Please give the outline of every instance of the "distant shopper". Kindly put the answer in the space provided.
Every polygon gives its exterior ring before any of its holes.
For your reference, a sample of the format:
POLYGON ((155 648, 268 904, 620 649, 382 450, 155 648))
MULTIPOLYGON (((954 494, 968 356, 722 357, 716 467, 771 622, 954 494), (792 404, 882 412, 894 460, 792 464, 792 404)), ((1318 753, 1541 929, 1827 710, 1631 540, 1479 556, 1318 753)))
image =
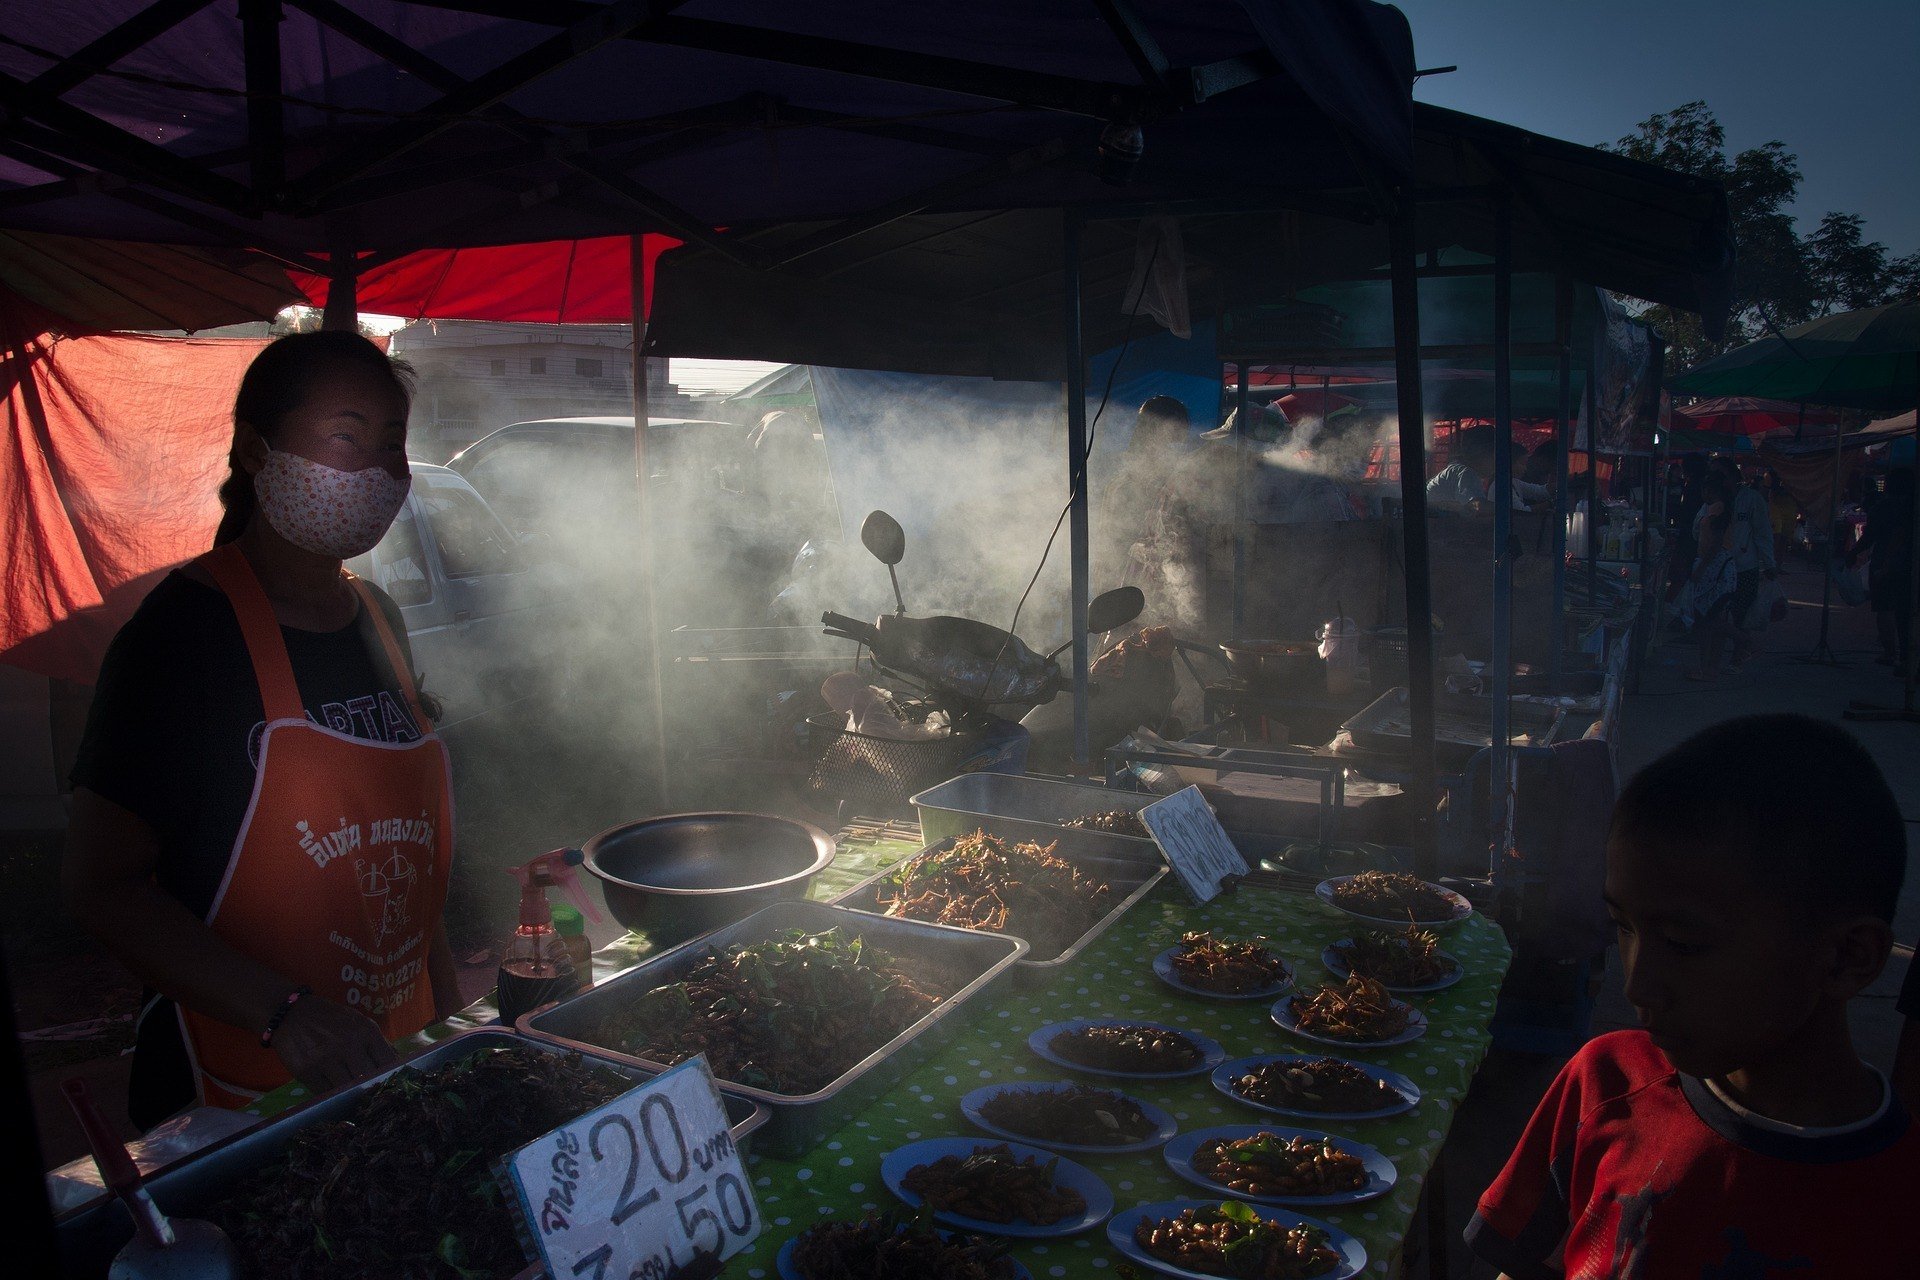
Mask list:
MULTIPOLYGON (((1493 427, 1475 426, 1460 429, 1453 434, 1449 464, 1427 482, 1427 500, 1432 508, 1464 513, 1478 511, 1492 500, 1492 481, 1496 468, 1496 435, 1493 427)), ((1532 509, 1529 504, 1549 499, 1551 491, 1543 485, 1529 482, 1516 472, 1512 481, 1513 510, 1524 512, 1532 509)))
POLYGON ((1848 1003, 1881 974, 1892 948, 1891 922, 1907 860, 1902 811, 1871 755, 1840 727, 1798 715, 1739 718, 1710 728, 1648 766, 1626 787, 1613 811, 1604 892, 1618 931, 1627 994, 1644 1027, 1593 1039, 1564 1067, 1538 1107, 1505 1169, 1482 1197, 1465 1237, 1475 1252, 1511 1276, 1694 1278, 1911 1276, 1920 1247, 1914 1188, 1920 1185, 1920 1130, 1893 1095, 1887 1080, 1858 1056, 1848 1030, 1848 1003))
POLYGON ((1730 612, 1737 595, 1738 577, 1734 555, 1728 543, 1732 518, 1723 501, 1712 502, 1702 510, 1703 524, 1697 536, 1700 554, 1692 579, 1692 597, 1688 616, 1701 647, 1701 664, 1685 673, 1690 680, 1710 681, 1719 677, 1721 657, 1738 627, 1730 612))
POLYGON ((1776 568, 1783 563, 1792 544, 1799 520, 1799 504, 1786 487, 1777 473, 1768 472, 1768 499, 1770 519, 1774 535, 1775 557, 1776 568))
POLYGON ((1904 670, 1911 650, 1911 615, 1906 603, 1910 589, 1910 555, 1912 540, 1912 505, 1914 497, 1914 472, 1908 467, 1888 473, 1885 492, 1869 512, 1865 531, 1847 558, 1848 567, 1855 567, 1864 554, 1868 558, 1869 601, 1875 613, 1881 652, 1878 662, 1904 670))
POLYGON ((1778 577, 1770 510, 1766 497, 1744 479, 1737 465, 1727 460, 1721 468, 1730 488, 1732 525, 1729 535, 1729 545, 1735 557, 1738 582, 1730 607, 1732 646, 1731 667, 1737 671, 1748 660, 1754 647, 1753 633, 1747 629, 1746 621, 1757 599, 1761 580, 1778 577))
POLYGON ((1154 396, 1141 405, 1130 438, 1096 498, 1099 524, 1093 532, 1103 543, 1116 548, 1126 562, 1125 581, 1140 586, 1147 596, 1149 615, 1196 626, 1203 616, 1206 513, 1212 508, 1226 509, 1228 485, 1205 483, 1196 454, 1190 415, 1184 403, 1170 396, 1154 396))

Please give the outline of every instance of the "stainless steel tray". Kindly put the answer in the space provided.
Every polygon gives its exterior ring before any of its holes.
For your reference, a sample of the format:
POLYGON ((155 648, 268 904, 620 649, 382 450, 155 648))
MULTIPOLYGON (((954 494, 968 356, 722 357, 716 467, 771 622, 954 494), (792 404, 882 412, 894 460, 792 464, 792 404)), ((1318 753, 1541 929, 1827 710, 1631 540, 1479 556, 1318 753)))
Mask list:
POLYGON ((924 839, 929 845, 979 829, 1006 839, 1057 844, 1056 853, 1063 858, 1083 854, 1161 862, 1159 847, 1149 838, 1064 827, 1065 822, 1084 815, 1119 809, 1138 811, 1160 799, 1158 795, 1120 791, 1103 787, 1010 775, 981 772, 960 775, 912 796, 911 801, 918 811, 924 839))
MULTIPOLYGON (((1169 871, 1163 863, 1148 864, 1138 857, 1115 858, 1092 854, 1073 854, 1056 849, 1056 855, 1107 880, 1119 901, 1084 933, 1056 956, 1023 958, 1016 966, 1016 981, 1022 985, 1043 985, 1049 983, 1089 945, 1154 888, 1169 871)), ((863 912, 879 913, 877 898, 879 883, 912 860, 908 859, 865 879, 832 900, 835 905, 863 912)), ((927 846, 915 857, 951 846, 954 836, 927 846)), ((1149 802, 1160 797, 1141 797, 1149 802)))
MULTIPOLYGON (((484 1028, 460 1034, 431 1047, 389 1071, 296 1107, 182 1160, 147 1179, 146 1186, 164 1212, 185 1216, 202 1215, 229 1193, 240 1180, 279 1155, 294 1136, 312 1126, 340 1120, 375 1085, 400 1069, 430 1069, 486 1049, 517 1046, 545 1052, 563 1052, 574 1048, 534 1042, 505 1029, 484 1028)), ((65 1214, 57 1223, 64 1276, 81 1280, 106 1276, 115 1253, 132 1237, 131 1218, 115 1197, 107 1196, 65 1214)), ((744 1154, 750 1136, 768 1121, 768 1111, 750 1099, 723 1094, 732 1136, 744 1154)), ((640 1083, 660 1071, 583 1046, 581 1054, 640 1083)), ((532 1280, 545 1274, 536 1263, 519 1273, 515 1280, 532 1280)))
POLYGON ((818 902, 793 901, 774 904, 742 920, 660 954, 565 1001, 521 1017, 518 1029, 530 1037, 659 1071, 669 1064, 635 1057, 591 1042, 585 1037, 626 1000, 678 981, 710 950, 765 941, 795 929, 813 933, 839 927, 942 979, 956 989, 927 1015, 873 1051, 825 1088, 808 1095, 786 1095, 722 1080, 721 1092, 750 1099, 769 1110, 770 1118, 759 1139, 762 1149, 784 1157, 804 1154, 890 1088, 933 1049, 963 1006, 1001 978, 1029 950, 1024 940, 911 921, 896 920, 818 902))
MULTIPOLYGON (((1490 744, 1490 703, 1487 698, 1445 693, 1435 698, 1437 722, 1436 758, 1442 770, 1459 771, 1490 744)), ((1341 725, 1357 749, 1404 755, 1411 747, 1407 688, 1395 686, 1341 725)), ((1560 729, 1565 714, 1562 708, 1510 701, 1510 730, 1513 746, 1536 747, 1550 745, 1560 729)))

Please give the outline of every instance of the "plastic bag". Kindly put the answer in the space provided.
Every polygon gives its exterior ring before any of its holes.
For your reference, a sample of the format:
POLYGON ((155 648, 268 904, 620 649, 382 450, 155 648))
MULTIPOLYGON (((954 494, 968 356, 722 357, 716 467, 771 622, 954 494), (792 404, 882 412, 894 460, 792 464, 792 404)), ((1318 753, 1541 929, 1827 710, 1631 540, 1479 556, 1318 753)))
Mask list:
POLYGON ((1864 572, 1857 568, 1847 566, 1843 561, 1836 559, 1829 564, 1829 575, 1836 590, 1843 602, 1851 606, 1858 606, 1867 603, 1870 594, 1864 572))

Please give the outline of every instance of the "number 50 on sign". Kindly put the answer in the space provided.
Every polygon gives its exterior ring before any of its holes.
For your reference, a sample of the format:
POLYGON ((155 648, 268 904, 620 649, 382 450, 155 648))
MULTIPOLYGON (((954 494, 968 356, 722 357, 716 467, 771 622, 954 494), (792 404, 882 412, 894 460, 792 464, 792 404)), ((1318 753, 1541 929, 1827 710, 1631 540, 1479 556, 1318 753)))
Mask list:
POLYGON ((704 1055, 686 1062, 510 1154, 504 1165, 529 1231, 554 1280, 665 1280, 703 1255, 720 1261, 740 1251, 760 1233, 762 1223, 704 1055))

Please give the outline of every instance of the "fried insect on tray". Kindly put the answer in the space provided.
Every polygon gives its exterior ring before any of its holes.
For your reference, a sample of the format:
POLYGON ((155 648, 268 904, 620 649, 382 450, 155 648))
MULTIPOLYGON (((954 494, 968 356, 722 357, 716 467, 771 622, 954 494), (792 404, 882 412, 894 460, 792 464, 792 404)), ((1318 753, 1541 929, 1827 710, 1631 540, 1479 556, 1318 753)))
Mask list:
POLYGON ((1051 844, 1011 843, 981 831, 957 838, 950 847, 921 854, 880 882, 876 903, 886 915, 1024 937, 1031 945, 1030 959, 1048 959, 1057 955, 1095 924, 1111 906, 1111 886, 1053 855, 1051 844))
POLYGON ((1074 829, 1090 830, 1131 837, 1150 839, 1151 833, 1135 810, 1127 809, 1115 809, 1107 811, 1085 814, 1065 822, 1063 826, 1074 829))
POLYGON ((998 1128, 1038 1141, 1080 1146, 1124 1146, 1144 1141, 1158 1133, 1158 1127, 1137 1102, 1115 1091, 1076 1085, 1057 1090, 1010 1087, 989 1097, 980 1107, 981 1116, 998 1128))
POLYGON ((931 1163, 910 1168, 902 1177, 902 1187, 941 1211, 984 1222, 1005 1223, 1020 1221, 1043 1227, 1086 1212, 1086 1198, 1076 1189, 1054 1183, 1059 1158, 1020 1157, 1005 1143, 976 1147, 970 1156, 946 1155, 931 1163))
POLYGON ((1438 935, 1410 924, 1403 932, 1369 931, 1331 947, 1353 974, 1373 979, 1389 986, 1420 986, 1438 981, 1455 971, 1455 963, 1440 952, 1438 935))
POLYGON ((1183 935, 1171 962, 1175 975, 1183 982, 1198 989, 1223 994, 1238 994, 1269 989, 1289 976, 1286 962, 1258 941, 1239 942, 1217 939, 1209 932, 1188 932, 1183 935))
POLYGON ((1214 1206, 1202 1206, 1185 1210, 1175 1217, 1142 1220, 1135 1229, 1135 1242, 1151 1256, 1179 1268, 1240 1280, 1311 1280, 1335 1269, 1341 1256, 1328 1245, 1325 1231, 1306 1225, 1291 1227, 1264 1218, 1252 1207, 1233 1200, 1214 1206))
POLYGON ((516 1047, 486 1051, 425 1071, 404 1068, 365 1093, 343 1119, 304 1130, 292 1138, 279 1158, 249 1175, 208 1215, 231 1236, 247 1274, 260 1280, 298 1280, 358 1276, 413 1280, 477 1280, 514 1275, 527 1265, 492 1165, 498 1158, 630 1089, 633 1081, 603 1067, 588 1066, 579 1056, 516 1047))
POLYGON ((1021 1273, 1009 1256, 1007 1242, 955 1232, 943 1233, 934 1228, 932 1209, 925 1206, 910 1217, 870 1214, 857 1222, 827 1222, 809 1229, 797 1237, 790 1259, 803 1280, 1000 1280, 1011 1280, 1021 1273))
POLYGON ((1332 887, 1331 895, 1336 905, 1344 909, 1374 918, 1425 922, 1453 920, 1460 911, 1457 902, 1437 887, 1409 874, 1374 871, 1364 871, 1332 887))
POLYGON ((1308 1062, 1273 1060, 1265 1061, 1231 1081, 1234 1095, 1258 1104, 1292 1110, 1355 1114, 1394 1109, 1404 1102, 1402 1095, 1349 1061, 1331 1057, 1324 1057, 1308 1062))
POLYGON ((1329 1139, 1298 1136, 1283 1138, 1268 1131, 1237 1140, 1217 1139, 1201 1144, 1190 1159, 1195 1171, 1237 1193, 1258 1198, 1285 1196, 1327 1196, 1362 1189, 1368 1182, 1364 1161, 1335 1147, 1329 1139))
POLYGON ((1135 1073, 1179 1072, 1197 1066, 1205 1056, 1201 1047, 1188 1037, 1170 1029, 1144 1024, 1091 1025, 1057 1034, 1047 1043, 1050 1051, 1078 1065, 1105 1070, 1135 1073))
POLYGON ((1359 1042, 1384 1040, 1399 1035, 1410 1026, 1412 1007, 1393 998, 1379 982, 1354 975, 1340 984, 1327 984, 1311 996, 1292 996, 1290 1006, 1299 1030, 1316 1035, 1359 1042))
POLYGON ((777 939, 709 953, 694 965, 684 981, 654 989, 607 1018, 589 1039, 640 1057, 674 1064, 705 1051, 715 1077, 781 1094, 802 1095, 821 1090, 885 1042, 920 1019, 950 991, 904 969, 891 955, 835 928, 812 936, 796 929, 777 939))

